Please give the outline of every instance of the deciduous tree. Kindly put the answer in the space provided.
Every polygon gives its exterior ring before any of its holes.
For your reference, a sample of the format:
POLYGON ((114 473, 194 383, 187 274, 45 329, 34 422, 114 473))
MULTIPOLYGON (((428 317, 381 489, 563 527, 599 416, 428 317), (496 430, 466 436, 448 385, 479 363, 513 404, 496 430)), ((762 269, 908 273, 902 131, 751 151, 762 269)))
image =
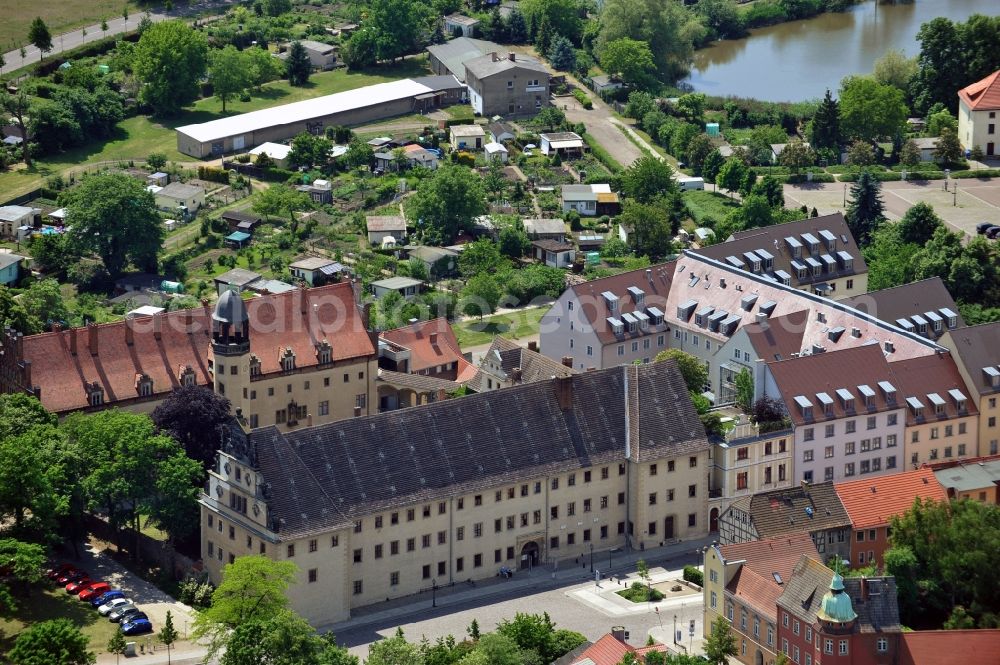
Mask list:
POLYGON ((844 79, 842 83, 839 100, 841 129, 848 138, 870 141, 890 139, 905 128, 908 111, 903 92, 894 86, 880 84, 873 79, 867 77, 851 76, 844 79))
POLYGON ((415 195, 410 198, 406 211, 408 218, 414 221, 428 239, 439 242, 450 241, 462 230, 470 228, 474 218, 486 212, 486 202, 484 189, 480 178, 467 168, 451 165, 445 165, 436 170, 432 176, 422 181, 415 195))
POLYGON ((669 193, 677 190, 676 182, 673 178, 673 172, 670 166, 663 160, 647 155, 633 162, 622 174, 621 180, 622 192, 630 199, 638 203, 647 204, 654 202, 669 193))
POLYGON ((179 637, 179 632, 174 628, 172 613, 169 609, 166 614, 163 627, 157 635, 159 641, 167 647, 168 665, 171 663, 171 651, 172 647, 179 637))
POLYGON ((890 49, 874 63, 873 78, 879 83, 885 85, 890 85, 900 90, 905 94, 909 93, 910 85, 918 70, 917 59, 907 57, 902 49, 890 49))
POLYGON ((956 133, 953 129, 946 127, 942 129, 941 134, 938 139, 934 154, 936 160, 943 163, 952 163, 956 162, 962 158, 962 150, 961 145, 956 133))
POLYGON ((655 84, 656 66, 649 45, 645 42, 623 37, 617 39, 606 41, 601 48, 599 55, 599 60, 604 70, 618 76, 626 83, 635 89, 642 90, 652 88, 655 84))
POLYGON ((730 157, 723 165, 718 174, 715 181, 717 186, 728 190, 731 198, 733 192, 738 191, 746 178, 749 168, 742 160, 735 157, 730 157))
POLYGON ((28 41, 39 49, 42 59, 48 51, 52 50, 53 45, 50 31, 46 24, 41 18, 36 16, 29 26, 28 41))
POLYGON ((145 189, 144 183, 125 174, 101 174, 85 177, 78 186, 63 193, 59 200, 67 209, 66 222, 70 230, 67 234, 69 245, 76 253, 92 252, 98 255, 111 275, 118 275, 131 262, 141 270, 155 273, 157 265, 157 254, 161 247, 164 231, 152 194, 145 189))
POLYGON ((711 632, 703 647, 705 655, 709 662, 715 665, 728 665, 730 658, 737 656, 737 642, 728 622, 722 617, 718 617, 712 624, 711 632))
POLYGON ((617 219, 618 223, 629 230, 629 242, 634 253, 640 256, 647 256, 652 261, 657 261, 670 254, 673 248, 672 243, 674 231, 671 227, 669 216, 665 211, 663 205, 640 203, 636 201, 626 201, 622 212, 617 219))
POLYGON ((0 87, 0 115, 11 118, 18 128, 22 139, 21 148, 22 159, 29 168, 31 164, 28 136, 29 136, 27 123, 31 115, 31 99, 22 85, 16 94, 10 94, 5 87, 0 87))
POLYGON ((461 310, 468 316, 477 316, 481 319, 494 311, 502 296, 502 290, 495 276, 488 273, 476 274, 468 280, 462 291, 461 310))
POLYGON ((91 665, 97 661, 94 654, 88 650, 89 639, 80 632, 69 619, 63 618, 41 622, 32 625, 20 633, 7 657, 12 665, 91 665))
POLYGON ((196 98, 200 81, 206 69, 208 57, 208 48, 205 36, 178 19, 157 23, 145 31, 140 38, 133 52, 132 67, 135 74, 144 84, 140 90, 140 99, 152 108, 157 115, 170 115, 176 112, 183 106, 196 98))
POLYGON ((933 237, 937 229, 943 227, 943 222, 931 205, 924 202, 919 202, 908 209, 898 224, 898 231, 899 237, 903 242, 916 244, 922 246, 929 242, 933 237))
POLYGON ((251 71, 247 57, 232 45, 228 45, 221 49, 212 50, 209 60, 209 80, 212 84, 214 94, 222 103, 222 110, 225 114, 227 100, 251 85, 251 71))
POLYGON ((653 362, 659 362, 671 359, 675 361, 689 391, 699 394, 704 391, 708 380, 708 371, 702 361, 694 356, 678 349, 668 349, 657 354, 653 362))

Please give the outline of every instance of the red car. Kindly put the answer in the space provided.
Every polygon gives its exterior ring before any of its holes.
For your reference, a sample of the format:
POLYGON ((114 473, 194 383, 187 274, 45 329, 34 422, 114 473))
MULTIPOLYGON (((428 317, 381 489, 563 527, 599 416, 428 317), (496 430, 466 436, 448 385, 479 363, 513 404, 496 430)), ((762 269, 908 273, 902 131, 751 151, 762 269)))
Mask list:
POLYGON ((82 589, 79 593, 79 599, 82 601, 89 601, 106 592, 111 590, 111 586, 106 582, 95 582, 82 589))
POLYGON ((86 572, 78 569, 74 569, 61 575, 56 580, 59 585, 64 586, 68 584, 79 580, 87 576, 86 572))
POLYGON ((73 564, 67 563, 63 563, 47 572, 49 579, 55 580, 64 575, 70 572, 77 570, 73 564))
POLYGON ((75 581, 68 583, 65 587, 66 592, 72 595, 78 594, 79 593, 88 586, 94 583, 95 581, 85 575, 85 576, 75 581))

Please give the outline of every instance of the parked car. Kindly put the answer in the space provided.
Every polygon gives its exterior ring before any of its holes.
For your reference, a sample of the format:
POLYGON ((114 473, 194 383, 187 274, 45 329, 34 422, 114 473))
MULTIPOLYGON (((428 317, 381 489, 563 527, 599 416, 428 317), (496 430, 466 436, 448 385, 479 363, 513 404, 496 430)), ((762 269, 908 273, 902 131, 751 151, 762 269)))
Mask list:
POLYGON ((73 564, 67 563, 63 563, 48 571, 47 575, 50 580, 55 580, 67 573, 77 570, 77 569, 73 564))
POLYGON ((1000 238, 1000 226, 992 226, 986 230, 985 235, 988 239, 996 239, 1000 238))
POLYGON ((119 621, 122 625, 141 619, 148 619, 148 616, 138 608, 125 612, 119 621))
POLYGON ((121 631, 126 635, 138 635, 148 633, 153 631, 152 623, 148 619, 144 618, 122 625, 121 631))
POLYGON ((118 589, 113 589, 94 597, 90 601, 93 607, 98 608, 106 604, 115 599, 124 598, 125 596, 124 592, 118 589))
POLYGON ((97 608, 99 613, 103 616, 108 616, 113 611, 127 605, 132 604, 130 600, 123 596, 121 597, 115 598, 102 605, 97 608))
POLYGON ((132 609, 137 608, 134 604, 130 602, 114 609, 107 615, 109 620, 113 622, 118 622, 125 613, 132 609))
POLYGON ((59 576, 56 580, 59 585, 63 586, 81 579, 88 575, 84 570, 74 569, 59 576))
POLYGON ((74 595, 78 593, 91 584, 96 582, 87 575, 84 576, 74 581, 69 582, 64 586, 67 593, 74 595))
POLYGON ((111 585, 106 582, 95 582, 82 589, 79 593, 79 597, 81 601, 88 602, 98 597, 111 590, 111 585))
POLYGON ((976 232, 980 235, 984 235, 989 228, 990 228, 996 225, 991 222, 981 222, 976 225, 976 232))

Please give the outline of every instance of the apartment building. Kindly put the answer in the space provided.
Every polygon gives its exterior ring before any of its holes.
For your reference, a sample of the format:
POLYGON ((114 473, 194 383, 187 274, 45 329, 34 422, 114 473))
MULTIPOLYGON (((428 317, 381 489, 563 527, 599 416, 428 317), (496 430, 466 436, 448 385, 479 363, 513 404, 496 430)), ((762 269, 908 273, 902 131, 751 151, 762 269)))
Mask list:
POLYGON ((832 481, 897 472, 905 465, 904 441, 907 416, 903 399, 894 384, 895 378, 882 348, 874 344, 830 352, 818 353, 767 363, 763 393, 784 403, 793 427, 792 441, 796 479, 807 483, 832 481))
POLYGON ((742 423, 729 430, 723 436, 712 439, 712 473, 709 500, 710 532, 718 532, 718 518, 736 499, 769 490, 791 487, 794 482, 792 447, 792 429, 783 428, 773 431, 767 431, 754 424, 742 423))
POLYGON ((728 404, 735 400, 735 376, 744 368, 750 370, 758 386, 763 383, 763 361, 779 360, 799 355, 878 344, 890 361, 933 354, 943 348, 930 339, 830 299, 788 286, 765 274, 755 274, 686 250, 678 260, 568 288, 541 320, 540 339, 542 352, 551 358, 572 357, 575 370, 650 360, 663 348, 678 348, 700 359, 709 368, 709 391, 717 404, 728 404))
POLYGON ((722 242, 692 251, 693 253, 725 263, 739 270, 765 276, 784 285, 834 299, 839 299, 866 293, 868 281, 867 266, 842 214, 838 212, 833 214, 738 232, 722 242))
POLYGON ((948 497, 931 468, 924 468, 871 479, 864 479, 834 484, 835 490, 850 518, 854 533, 851 539, 851 566, 859 568, 873 564, 881 568, 884 564, 883 554, 889 547, 889 522, 892 517, 901 515, 911 508, 916 500, 947 501, 948 497))
POLYGON ((674 361, 577 374, 426 405, 286 432, 272 426, 248 432, 234 425, 227 433, 201 502, 202 554, 209 577, 218 583, 224 563, 244 554, 260 554, 297 564, 299 571, 289 593, 292 607, 317 627, 348 618, 353 608, 446 585, 495 576, 500 567, 530 568, 613 548, 641 548, 704 536, 708 531, 709 444, 674 361))
POLYGON ((957 306, 940 277, 935 277, 843 299, 844 304, 906 330, 936 341, 941 339, 945 332, 965 327, 965 323, 960 314, 957 306))
POLYGON ((705 550, 703 559, 704 569, 704 585, 703 590, 704 612, 703 631, 707 639, 716 620, 722 617, 729 622, 737 640, 737 660, 745 665, 772 664, 777 656, 777 601, 796 564, 802 556, 818 558, 817 548, 808 534, 799 533, 774 539, 727 545, 715 544, 705 550))
POLYGON ((978 428, 979 416, 976 400, 969 399, 965 383, 951 354, 944 352, 933 355, 892 363, 892 372, 906 408, 905 457, 913 469, 922 464, 978 456, 978 428))
POLYGON ((850 519, 834 489, 832 482, 814 484, 802 483, 796 487, 769 491, 738 499, 720 516, 719 527, 720 543, 727 545, 776 538, 797 533, 808 533, 812 538, 818 552, 825 559, 834 555, 843 560, 849 555, 851 530, 850 519))
POLYGON ((549 87, 550 73, 544 65, 532 59, 511 53, 491 53, 465 61, 465 81, 468 88, 469 100, 475 113, 485 117, 500 115, 506 117, 533 115, 549 104, 549 87))
POLYGON ((948 331, 941 339, 941 344, 949 348, 957 362, 957 367, 971 396, 978 402, 979 417, 978 428, 978 454, 982 456, 1000 454, 1000 359, 1000 321, 948 331))
POLYGON ((367 329, 367 314, 357 306, 351 284, 342 283, 243 300, 236 291, 224 291, 214 308, 205 300, 201 307, 133 317, 120 321, 27 336, 8 330, 4 340, 5 353, 0 356, 0 388, 5 392, 25 392, 36 395, 46 409, 61 416, 77 411, 91 412, 114 407, 149 413, 177 387, 184 385, 205 385, 231 401, 234 413, 241 412, 250 427, 274 425, 283 430, 370 413, 378 362, 373 337, 367 329))

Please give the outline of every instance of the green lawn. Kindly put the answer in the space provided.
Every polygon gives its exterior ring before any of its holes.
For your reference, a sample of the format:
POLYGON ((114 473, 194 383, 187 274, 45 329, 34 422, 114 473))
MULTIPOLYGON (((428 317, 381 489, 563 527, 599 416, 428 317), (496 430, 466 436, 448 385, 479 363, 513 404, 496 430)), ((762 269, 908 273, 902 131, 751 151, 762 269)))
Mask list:
POLYGON ((453 325, 459 344, 463 348, 481 345, 490 343, 495 335, 500 335, 514 340, 533 335, 538 333, 540 318, 549 310, 548 306, 522 310, 515 312, 485 317, 481 320, 477 319, 462 322, 453 325))
POLYGON ((721 193, 705 190, 692 190, 681 193, 692 218, 697 225, 702 225, 705 219, 709 217, 717 221, 722 221, 731 210, 740 206, 738 202, 721 193))
POLYGON ((220 101, 216 98, 202 99, 184 110, 176 117, 160 121, 143 116, 128 118, 119 124, 117 135, 110 141, 103 143, 96 142, 53 157, 37 160, 31 169, 20 168, 0 173, 0 191, 5 199, 15 197, 43 185, 45 178, 58 174, 65 174, 75 167, 82 169, 98 162, 112 160, 142 160, 153 151, 166 154, 168 159, 180 162, 190 162, 194 159, 176 151, 175 127, 204 122, 238 114, 407 77, 427 74, 425 58, 413 58, 391 67, 385 67, 369 72, 349 73, 344 69, 313 74, 307 86, 293 87, 283 80, 267 84, 247 102, 232 101, 228 103, 226 113, 222 114, 220 101))
POLYGON ((655 588, 650 587, 645 583, 636 581, 629 588, 615 592, 620 596, 634 603, 657 602, 664 599, 664 594, 655 588))
POLYGON ((42 589, 33 589, 29 597, 17 597, 17 610, 0 619, 0 653, 6 653, 11 649, 18 634, 28 626, 47 620, 62 618, 68 619, 90 638, 90 649, 97 653, 103 653, 111 636, 118 628, 118 624, 113 623, 102 617, 87 603, 83 603, 75 596, 67 594, 63 588, 49 586, 42 589))
MULTIPOLYGON (((136 26, 140 13, 148 9, 154 9, 163 3, 153 2, 141 4, 133 0, 61 0, 57 2, 27 2, 21 1, 4 3, 4 20, 0 22, 0 51, 16 50, 20 45, 26 44, 29 25, 36 16, 41 17, 46 23, 53 36, 87 25, 99 24, 102 19, 120 18, 125 4, 129 9, 129 28, 136 26)), ((54 42, 58 47, 58 37, 54 42)))

